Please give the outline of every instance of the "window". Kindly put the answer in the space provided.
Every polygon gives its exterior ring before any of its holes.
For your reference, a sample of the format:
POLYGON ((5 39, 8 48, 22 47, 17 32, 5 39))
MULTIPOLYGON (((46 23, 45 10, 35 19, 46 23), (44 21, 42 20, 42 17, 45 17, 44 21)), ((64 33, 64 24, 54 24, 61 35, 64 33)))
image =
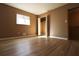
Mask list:
POLYGON ((28 16, 17 14, 16 17, 16 24, 25 25, 30 25, 30 17, 28 16))

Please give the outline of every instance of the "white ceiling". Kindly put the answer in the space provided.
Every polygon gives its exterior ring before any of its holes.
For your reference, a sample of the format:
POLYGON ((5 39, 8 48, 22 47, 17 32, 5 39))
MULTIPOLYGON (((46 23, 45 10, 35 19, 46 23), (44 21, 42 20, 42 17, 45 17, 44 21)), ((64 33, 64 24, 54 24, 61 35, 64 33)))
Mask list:
POLYGON ((67 3, 5 3, 8 5, 22 10, 32 13, 36 15, 39 15, 53 9, 57 8, 66 4, 67 3))

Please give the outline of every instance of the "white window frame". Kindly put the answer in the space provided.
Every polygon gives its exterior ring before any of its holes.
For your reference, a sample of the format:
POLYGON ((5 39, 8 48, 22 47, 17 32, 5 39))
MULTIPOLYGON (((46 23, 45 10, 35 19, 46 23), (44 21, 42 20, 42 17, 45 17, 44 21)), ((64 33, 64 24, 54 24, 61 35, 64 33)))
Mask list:
POLYGON ((21 25, 30 25, 30 17, 28 16, 23 15, 19 14, 16 14, 16 24, 21 25))

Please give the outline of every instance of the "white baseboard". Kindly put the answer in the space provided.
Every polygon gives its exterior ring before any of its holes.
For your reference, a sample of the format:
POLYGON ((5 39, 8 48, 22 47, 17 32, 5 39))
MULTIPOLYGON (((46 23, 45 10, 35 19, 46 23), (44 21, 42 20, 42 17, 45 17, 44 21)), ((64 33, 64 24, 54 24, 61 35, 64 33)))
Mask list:
POLYGON ((20 36, 18 37, 12 37, 4 38, 0 38, 0 40, 4 40, 13 39, 25 38, 33 37, 31 36, 20 36))
POLYGON ((49 36, 49 38, 54 38, 61 39, 68 40, 68 38, 65 38, 53 36, 49 36))
MULTIPOLYGON (((4 38, 0 38, 0 40, 4 40, 11 39, 23 38, 27 38, 29 37, 21 36, 19 37, 12 37, 4 38)), ((68 38, 64 38, 60 37, 52 36, 47 37, 47 36, 42 37, 38 36, 38 38, 54 38, 61 39, 68 40, 68 38)))
POLYGON ((7 38, 0 38, 0 40, 4 40, 13 39, 20 38, 18 37, 9 37, 7 38))

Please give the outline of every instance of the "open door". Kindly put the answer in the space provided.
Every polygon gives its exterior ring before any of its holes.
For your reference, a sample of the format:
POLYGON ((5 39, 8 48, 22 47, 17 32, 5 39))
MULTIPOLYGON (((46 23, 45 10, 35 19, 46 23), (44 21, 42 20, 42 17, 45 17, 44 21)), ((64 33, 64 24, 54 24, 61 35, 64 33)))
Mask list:
POLYGON ((77 40, 75 39, 79 39, 79 8, 75 8, 71 9, 67 12, 69 12, 69 39, 73 40, 71 39, 73 39, 77 40))

